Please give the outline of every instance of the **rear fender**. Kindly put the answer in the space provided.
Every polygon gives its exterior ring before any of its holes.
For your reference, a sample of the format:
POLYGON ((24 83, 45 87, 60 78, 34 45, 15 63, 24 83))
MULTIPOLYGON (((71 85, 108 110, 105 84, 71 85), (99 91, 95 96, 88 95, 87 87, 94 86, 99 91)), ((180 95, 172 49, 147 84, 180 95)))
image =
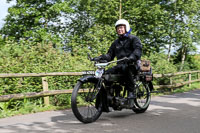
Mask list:
POLYGON ((154 89, 153 85, 151 81, 149 81, 148 84, 150 91, 152 92, 154 89))

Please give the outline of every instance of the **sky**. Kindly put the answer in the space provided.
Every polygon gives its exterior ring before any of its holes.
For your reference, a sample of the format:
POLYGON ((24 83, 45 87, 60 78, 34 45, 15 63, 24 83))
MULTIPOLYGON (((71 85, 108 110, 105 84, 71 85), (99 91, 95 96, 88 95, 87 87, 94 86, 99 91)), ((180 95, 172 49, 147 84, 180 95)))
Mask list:
POLYGON ((7 3, 6 0, 0 0, 1 4, 0 5, 0 27, 1 29, 4 23, 5 23, 3 19, 5 19, 5 18, 8 13, 9 12, 7 12, 9 7, 13 5, 15 2, 7 3))
MULTIPOLYGON (((8 13, 8 8, 14 4, 15 4, 15 1, 11 2, 12 3, 7 3, 6 0, 0 0, 1 1, 0 8, 0 27, 1 29, 4 23, 5 23, 3 19, 5 19, 5 18, 8 13)), ((198 47, 198 51, 200 54, 200 45, 196 47, 198 47)))

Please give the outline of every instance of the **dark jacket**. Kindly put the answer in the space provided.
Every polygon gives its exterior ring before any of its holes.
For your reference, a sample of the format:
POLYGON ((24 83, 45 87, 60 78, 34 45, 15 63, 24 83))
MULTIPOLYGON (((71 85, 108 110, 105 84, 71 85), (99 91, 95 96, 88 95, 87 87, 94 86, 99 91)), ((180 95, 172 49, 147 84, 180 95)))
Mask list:
POLYGON ((128 36, 119 37, 118 39, 113 42, 107 53, 107 54, 101 56, 102 58, 103 59, 109 61, 113 60, 116 56, 118 58, 116 59, 121 59, 125 57, 127 57, 131 59, 132 61, 136 61, 140 59, 142 54, 142 45, 138 37, 137 37, 133 35, 129 34, 128 36))

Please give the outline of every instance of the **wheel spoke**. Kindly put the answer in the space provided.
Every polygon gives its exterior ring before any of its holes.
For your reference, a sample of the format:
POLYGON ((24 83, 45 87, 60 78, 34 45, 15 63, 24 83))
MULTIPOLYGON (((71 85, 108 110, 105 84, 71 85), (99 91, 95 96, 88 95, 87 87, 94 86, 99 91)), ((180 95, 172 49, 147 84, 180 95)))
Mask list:
POLYGON ((90 118, 88 117, 89 115, 89 111, 90 109, 88 105, 87 109, 88 108, 87 114, 87 118, 90 118))
POLYGON ((80 85, 76 88, 74 89, 73 93, 77 92, 76 93, 76 95, 72 98, 72 102, 74 100, 77 102, 73 102, 71 103, 76 105, 72 106, 73 113, 74 113, 77 118, 81 121, 85 123, 91 122, 95 120, 101 115, 102 111, 101 106, 101 101, 100 104, 97 109, 96 106, 96 97, 99 91, 98 90, 95 83, 89 82, 84 83, 79 82, 80 85), (74 90, 77 89, 77 91, 74 90), (75 109, 73 109, 74 106, 75 109))
POLYGON ((137 96, 135 102, 136 102, 136 106, 140 108, 144 108, 148 107, 150 100, 150 95, 147 93, 150 93, 149 90, 148 86, 144 83, 140 82, 137 83, 136 91, 137 95, 136 93, 137 96))

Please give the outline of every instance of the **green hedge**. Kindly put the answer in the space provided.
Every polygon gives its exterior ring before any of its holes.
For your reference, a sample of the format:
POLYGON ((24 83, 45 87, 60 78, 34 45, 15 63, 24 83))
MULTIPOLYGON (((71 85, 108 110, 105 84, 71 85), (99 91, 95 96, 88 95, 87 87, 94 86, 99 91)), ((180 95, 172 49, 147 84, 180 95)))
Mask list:
MULTIPOLYGON (((71 56, 71 54, 67 52, 61 52, 61 50, 53 48, 51 44, 32 44, 26 45, 31 42, 23 42, 18 43, 14 42, 7 42, 5 46, 1 46, 0 57, 0 73, 32 73, 55 72, 68 72, 88 70, 93 68, 89 68, 90 64, 86 57, 75 56, 71 56)), ((19 93, 34 92, 38 92, 42 91, 42 82, 41 77, 27 77, 23 78, 0 78, 0 95, 13 94, 19 93)), ((51 90, 68 89, 72 89, 78 77, 60 76, 53 77, 48 77, 49 89, 51 90)), ((56 96, 51 96, 51 104, 56 105, 62 105, 69 104, 70 96, 62 95, 56 96)), ((17 106, 19 107, 23 105, 23 101, 16 101, 14 102, 10 102, 8 106, 9 109, 13 109, 17 106)), ((33 102, 41 103, 42 98, 34 98, 29 101, 35 103, 33 102)))
MULTIPOLYGON (((2 42, 0 46, 0 73, 25 73, 62 72, 75 72, 87 70, 93 70, 94 68, 91 62, 87 59, 86 54, 88 50, 84 47, 84 53, 80 54, 81 50, 80 48, 77 52, 73 51, 75 53, 67 52, 61 49, 54 48, 52 44, 48 43, 44 44, 31 42, 23 40, 19 42, 14 42, 10 41, 2 42)), ((13 94, 19 93, 34 92, 38 92, 42 91, 42 82, 41 77, 27 77, 23 78, 0 78, 0 95, 13 94)), ((168 62, 165 54, 161 53, 152 53, 149 57, 144 56, 141 58, 151 60, 151 65, 153 69, 153 73, 172 73, 177 72, 177 67, 172 63, 168 62)), ((6 114, 5 111, 7 112, 13 110, 19 110, 22 108, 28 108, 28 110, 35 110, 32 108, 35 106, 43 106, 43 98, 34 98, 28 99, 14 101, 4 102, 0 103, 0 110, 2 114, 6 114), (29 105, 35 105, 32 107, 29 105)), ((72 89, 74 86, 79 76, 56 76, 52 77, 47 77, 49 85, 49 89, 51 90, 72 89)), ((51 105, 60 106, 66 106, 70 104, 70 95, 61 95, 51 96, 50 99, 51 105)), ((199 67, 198 64, 199 56, 192 56, 190 62, 192 62, 188 68, 192 67, 195 68, 199 67)), ((155 81, 154 80, 154 84, 169 84, 169 78, 163 78, 155 81)), ((92 53, 92 57, 98 54, 92 53)))

